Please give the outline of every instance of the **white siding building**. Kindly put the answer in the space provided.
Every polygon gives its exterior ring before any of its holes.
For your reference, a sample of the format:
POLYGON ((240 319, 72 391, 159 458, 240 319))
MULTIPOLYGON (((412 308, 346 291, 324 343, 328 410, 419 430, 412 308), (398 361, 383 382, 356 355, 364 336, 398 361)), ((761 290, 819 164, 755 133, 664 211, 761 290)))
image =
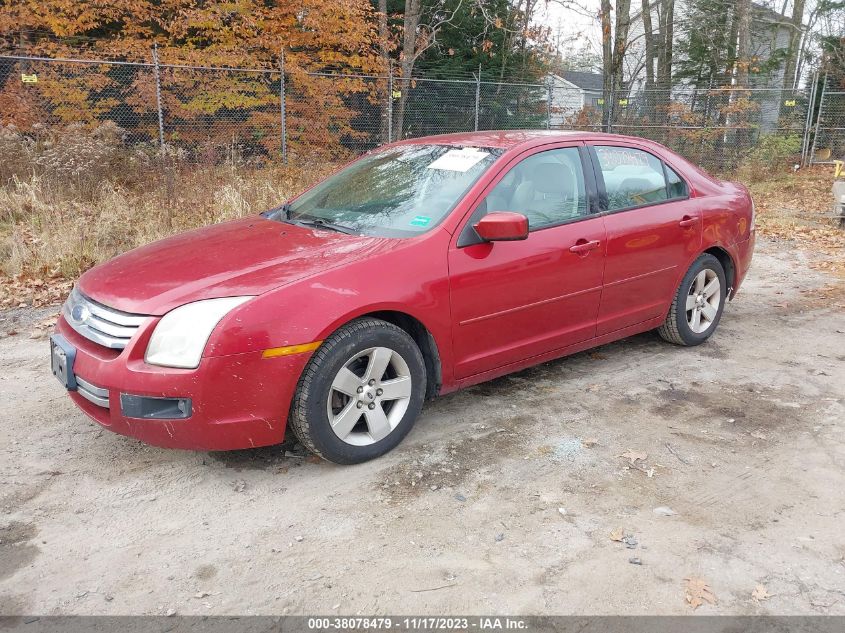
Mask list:
POLYGON ((600 108, 600 101, 602 97, 602 91, 603 75, 596 73, 568 71, 560 75, 556 74, 550 74, 547 79, 551 87, 551 127, 561 127, 586 106, 600 108))

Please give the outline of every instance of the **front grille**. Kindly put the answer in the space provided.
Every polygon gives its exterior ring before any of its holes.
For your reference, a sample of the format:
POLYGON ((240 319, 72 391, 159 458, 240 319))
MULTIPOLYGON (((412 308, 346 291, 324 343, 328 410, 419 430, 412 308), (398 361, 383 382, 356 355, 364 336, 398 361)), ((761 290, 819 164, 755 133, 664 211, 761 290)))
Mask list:
POLYGON ((99 344, 112 349, 124 349, 139 327, 148 317, 144 315, 131 314, 112 309, 96 302, 83 295, 78 289, 74 288, 63 307, 63 314, 68 324, 80 335, 99 344))

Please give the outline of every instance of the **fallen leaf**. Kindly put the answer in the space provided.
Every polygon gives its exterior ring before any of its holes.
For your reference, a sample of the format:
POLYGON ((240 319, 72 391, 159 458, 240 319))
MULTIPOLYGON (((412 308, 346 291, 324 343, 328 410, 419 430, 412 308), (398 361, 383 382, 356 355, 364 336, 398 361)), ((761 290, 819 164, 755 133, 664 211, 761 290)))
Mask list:
POLYGON ((632 450, 628 450, 622 454, 617 456, 629 460, 632 467, 638 461, 645 461, 649 455, 646 453, 632 450))
POLYGON ((695 610, 705 602, 705 601, 712 605, 717 603, 716 597, 705 580, 694 577, 689 577, 684 579, 686 583, 685 590, 685 601, 695 610))
POLYGON ((621 542, 624 537, 624 528, 618 527, 611 531, 609 536, 612 541, 621 542))
POLYGON ((766 600, 771 597, 766 588, 762 585, 758 584, 755 588, 752 593, 752 597, 757 601, 766 600))

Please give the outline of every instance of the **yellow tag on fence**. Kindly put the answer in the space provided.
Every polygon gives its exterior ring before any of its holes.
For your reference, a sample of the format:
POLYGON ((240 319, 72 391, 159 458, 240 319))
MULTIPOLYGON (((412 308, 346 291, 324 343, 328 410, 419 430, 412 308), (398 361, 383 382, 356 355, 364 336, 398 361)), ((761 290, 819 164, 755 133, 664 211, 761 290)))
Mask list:
POLYGON ((392 93, 392 98, 396 99, 401 98, 402 92, 401 94, 401 90, 394 90, 392 93))
POLYGON ((21 79, 22 83, 37 83, 38 79, 37 74, 33 73, 34 74, 21 74, 21 79))
POLYGON ((792 99, 789 99, 784 101, 784 106, 787 107, 795 107, 796 105, 796 100, 792 99))

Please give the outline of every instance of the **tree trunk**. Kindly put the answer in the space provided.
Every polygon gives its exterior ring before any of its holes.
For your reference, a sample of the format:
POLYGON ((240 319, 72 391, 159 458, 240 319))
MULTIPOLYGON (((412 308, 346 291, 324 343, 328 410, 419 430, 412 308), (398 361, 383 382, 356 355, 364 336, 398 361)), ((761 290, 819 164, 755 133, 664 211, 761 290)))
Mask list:
POLYGON ((404 117, 411 84, 411 78, 416 57, 417 33, 421 15, 421 0, 405 0, 405 6, 403 32, 403 42, 400 63, 401 74, 400 85, 401 93, 394 114, 394 140, 403 139, 404 117))
MULTIPOLYGON (((654 83, 655 79, 654 72, 654 61, 655 57, 650 2, 649 0, 642 0, 642 19, 644 32, 645 54, 645 73, 646 77, 645 84, 645 89, 649 91, 654 89, 654 83)), ((649 112, 653 109, 649 107, 649 112)), ((647 99, 649 101, 650 95, 647 99)))
POLYGON ((736 85, 747 89, 749 82, 750 52, 750 42, 751 0, 737 0, 736 5, 737 36, 736 85))
POLYGON ((602 56, 603 78, 603 98, 604 104, 602 114, 602 122, 603 128, 606 132, 609 127, 612 105, 612 38, 610 12, 611 12, 611 5, 610 0, 601 0, 601 7, 600 14, 602 34, 602 56))
POLYGON ((624 61, 627 45, 628 34, 630 25, 630 0, 617 0, 616 5, 616 12, 615 29, 613 49, 613 75, 612 86, 615 99, 618 99, 620 95, 624 94, 624 84, 623 79, 624 61))
MULTIPOLYGON (((388 40, 387 0, 378 0, 378 31, 379 35, 380 51, 383 67, 384 74, 390 73, 392 68, 389 57, 388 40)), ((381 143, 387 143, 389 136, 389 121, 386 106, 382 117, 381 132, 381 143)), ((387 93, 387 100, 392 100, 392 95, 387 93)), ((386 82, 385 90, 389 90, 389 82, 386 82)))
POLYGON ((609 0, 601 0, 602 51, 603 65, 603 96, 604 100, 603 119, 603 126, 606 131, 613 121, 616 102, 624 92, 624 61, 630 24, 630 8, 631 0, 616 0, 615 32, 611 32, 611 5, 609 0))
POLYGON ((658 56, 657 83, 660 91, 661 105, 667 106, 671 95, 672 79, 674 25, 674 8, 675 0, 661 0, 660 21, 660 44, 658 56))
POLYGON ((728 38, 728 42, 726 54, 726 64, 725 73, 726 79, 725 84, 731 83, 736 65, 737 38, 738 34, 738 5, 735 3, 733 12, 730 18, 730 29, 728 38))
POLYGON ((797 84, 796 72, 798 53, 801 40, 804 8, 805 4, 805 0, 795 0, 791 20, 791 29, 786 58, 783 82, 783 89, 792 91, 797 84))
MULTIPOLYGON (((750 45, 751 0, 737 0, 736 6, 737 36, 736 86, 742 89, 749 87, 750 45)), ((741 111, 736 112, 737 119, 733 122, 736 126, 736 141, 734 145, 735 149, 741 151, 749 147, 751 139, 751 131, 747 119, 741 111)), ((734 99, 748 99, 748 93, 744 90, 739 90, 734 99)))

